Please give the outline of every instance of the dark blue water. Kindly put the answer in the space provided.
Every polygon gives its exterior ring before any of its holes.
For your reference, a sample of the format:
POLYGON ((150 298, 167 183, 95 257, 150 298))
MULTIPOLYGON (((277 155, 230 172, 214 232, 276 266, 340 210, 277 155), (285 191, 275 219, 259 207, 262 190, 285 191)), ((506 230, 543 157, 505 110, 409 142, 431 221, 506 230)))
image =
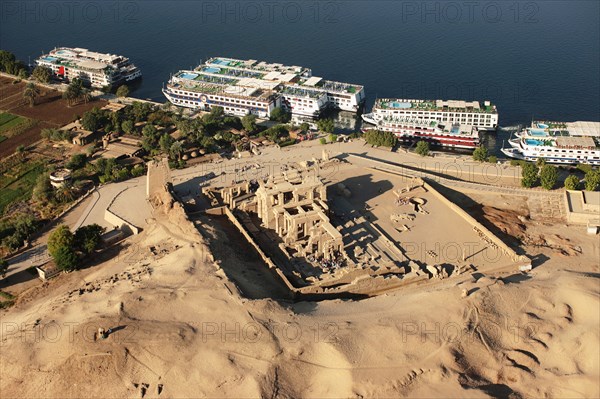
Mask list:
POLYGON ((492 100, 499 107, 501 127, 526 123, 533 118, 563 120, 600 120, 600 1, 499 1, 495 2, 339 1, 296 2, 258 1, 44 1, 28 2, 3 0, 0 4, 0 48, 12 51, 25 62, 56 46, 84 47, 128 56, 142 69, 144 80, 134 96, 164 101, 159 89, 172 72, 196 66, 202 59, 216 55, 256 59, 312 67, 314 75, 366 85, 369 107, 376 97, 401 97, 492 100))

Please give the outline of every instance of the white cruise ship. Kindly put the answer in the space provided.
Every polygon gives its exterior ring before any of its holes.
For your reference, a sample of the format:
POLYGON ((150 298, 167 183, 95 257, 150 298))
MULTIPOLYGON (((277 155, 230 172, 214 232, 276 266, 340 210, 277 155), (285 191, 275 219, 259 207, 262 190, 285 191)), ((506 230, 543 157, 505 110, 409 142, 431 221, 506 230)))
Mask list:
POLYGON ((282 105, 281 96, 274 89, 279 85, 275 83, 263 82, 260 86, 256 83, 250 86, 246 81, 253 78, 233 79, 226 77, 217 77, 201 74, 195 71, 179 71, 172 77, 163 92, 170 102, 175 105, 204 111, 208 111, 214 106, 219 106, 223 108, 225 113, 238 116, 243 116, 247 114, 253 114, 263 118, 268 118, 273 109, 282 105))
POLYGON ((371 119, 376 121, 379 118, 389 117, 398 118, 405 118, 427 120, 436 120, 442 123, 449 125, 461 124, 474 126, 480 131, 495 131, 498 125, 498 113, 495 105, 492 105, 489 101, 485 101, 482 108, 478 101, 444 100, 388 99, 377 99, 371 113, 371 119))
POLYGON ((128 58, 117 55, 100 53, 81 48, 72 48, 60 47, 53 50, 37 59, 35 64, 50 68, 54 76, 62 80, 70 80, 77 77, 92 87, 99 88, 107 86, 115 86, 119 84, 130 82, 141 77, 141 72, 128 58))
MULTIPOLYGON (((375 118, 374 114, 365 114, 361 117, 367 122, 374 125, 377 130, 392 132, 402 142, 409 143, 423 140, 432 145, 438 145, 443 147, 465 149, 473 150, 479 146, 480 140, 478 129, 471 125, 442 123, 436 120, 428 120, 411 118, 394 117, 390 116, 375 118)), ((363 131, 370 130, 364 126, 363 131)))
POLYGON ((312 75, 311 69, 297 66, 286 66, 281 64, 261 62, 254 60, 242 60, 220 57, 212 57, 192 71, 180 71, 171 77, 163 91, 164 95, 175 105, 208 111, 214 104, 223 107, 226 113, 237 115, 252 113, 266 118, 273 106, 283 106, 295 115, 316 117, 327 108, 331 108, 354 112, 358 111, 365 99, 364 88, 359 85, 329 81, 312 75), (257 108, 254 100, 249 102, 238 97, 240 93, 265 93, 269 92, 270 106, 257 108), (208 92, 202 91, 207 87, 208 92), (198 101, 199 97, 205 101, 198 101))
POLYGON ((556 122, 534 122, 531 127, 516 134, 517 137, 509 140, 510 148, 503 148, 502 152, 509 157, 530 161, 536 161, 541 158, 549 163, 568 164, 580 164, 600 165, 600 122, 577 121, 568 123, 556 122))

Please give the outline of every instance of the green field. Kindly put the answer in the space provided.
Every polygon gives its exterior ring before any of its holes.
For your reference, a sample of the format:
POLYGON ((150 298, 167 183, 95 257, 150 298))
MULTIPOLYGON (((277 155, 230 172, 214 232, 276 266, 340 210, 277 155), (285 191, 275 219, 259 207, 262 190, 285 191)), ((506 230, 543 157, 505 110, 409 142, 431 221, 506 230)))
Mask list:
POLYGON ((0 113, 0 137, 4 133, 6 133, 22 125, 31 123, 29 122, 31 121, 27 118, 15 115, 8 113, 0 113))
POLYGON ((38 176, 44 172, 44 165, 39 162, 23 163, 10 172, 13 177, 5 175, 0 176, 0 190, 2 194, 0 197, 0 214, 2 214, 7 206, 14 201, 21 200, 26 200, 30 198, 38 176))

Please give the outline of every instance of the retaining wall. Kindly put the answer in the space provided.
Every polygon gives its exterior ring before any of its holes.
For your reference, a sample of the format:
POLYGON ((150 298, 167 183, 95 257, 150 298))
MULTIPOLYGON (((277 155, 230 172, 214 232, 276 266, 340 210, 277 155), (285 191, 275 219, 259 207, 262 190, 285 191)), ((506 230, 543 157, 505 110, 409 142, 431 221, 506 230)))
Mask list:
POLYGON ((298 293, 298 289, 291 284, 287 278, 280 269, 262 250, 247 231, 243 225, 239 221, 227 206, 223 206, 219 208, 222 209, 222 214, 226 215, 230 221, 234 224, 246 239, 256 250, 259 254, 262 259, 267 265, 271 271, 275 273, 277 277, 281 279, 289 290, 294 293, 298 293))
POLYGON ((136 226, 117 215, 112 212, 107 208, 104 216, 105 221, 113 225, 118 227, 127 226, 133 233, 137 235, 141 230, 136 226))
MULTIPOLYGON (((530 260, 523 256, 519 255, 489 230, 456 204, 449 200, 424 180, 427 179, 421 177, 424 181, 424 185, 426 189, 431 191, 439 200, 451 209, 472 226, 476 228, 480 231, 491 241, 500 248, 501 248, 506 255, 510 257, 513 262, 527 262, 530 260)), ((351 153, 350 156, 356 157, 367 161, 386 166, 386 168, 392 168, 396 165, 391 165, 385 162, 362 157, 351 153)), ((398 173, 388 169, 388 172, 401 176, 410 177, 416 177, 409 174, 411 173, 398 173)), ((464 182, 459 183, 478 186, 480 185, 486 187, 478 183, 464 182)), ((449 181, 446 179, 435 177, 436 180, 449 181)))

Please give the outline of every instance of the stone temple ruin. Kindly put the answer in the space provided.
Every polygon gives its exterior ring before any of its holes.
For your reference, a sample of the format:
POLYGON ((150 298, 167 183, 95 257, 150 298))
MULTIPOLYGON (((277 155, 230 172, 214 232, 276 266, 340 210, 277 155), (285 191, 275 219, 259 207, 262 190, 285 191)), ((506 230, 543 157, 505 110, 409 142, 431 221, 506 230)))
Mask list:
MULTIPOLYGON (((208 213, 227 215, 231 222, 241 231, 257 250, 265 262, 293 293, 314 296, 331 294, 362 294, 372 290, 372 281, 363 278, 369 276, 382 278, 406 273, 407 259, 399 249, 381 251, 377 244, 361 239, 361 243, 344 240, 344 226, 334 226, 330 219, 331 212, 328 202, 326 186, 321 178, 315 176, 312 170, 306 168, 302 170, 291 169, 262 181, 238 183, 225 187, 203 187, 202 191, 211 207, 208 213)), ((348 188, 338 188, 341 195, 350 196, 348 188)), ((368 223, 362 216, 356 223, 368 223)), ((374 236, 378 234, 372 226, 374 236)))
POLYGON ((226 216, 259 255, 270 272, 283 282, 294 296, 307 298, 350 297, 375 295, 400 286, 423 282, 432 278, 446 278, 474 270, 474 265, 507 265, 526 261, 460 208, 448 200, 422 178, 408 176, 400 177, 389 172, 324 158, 310 164, 306 162, 260 179, 221 185, 216 182, 202 187, 203 202, 208 205, 205 213, 226 216), (378 204, 373 208, 362 198, 374 190, 378 204), (327 174, 331 180, 325 181, 317 174, 333 165, 336 172, 327 174), (499 255, 497 259, 478 261, 488 249, 499 255), (454 242, 457 231, 469 242, 464 245, 454 242), (387 193, 377 186, 383 181, 387 184, 387 193), (338 181, 342 173, 353 178, 338 181), (377 183, 370 182, 368 176, 377 177, 377 183))
POLYGON ((276 180, 272 180, 260 185, 256 192, 257 206, 257 213, 265 228, 272 228, 283 239, 285 246, 299 256, 335 260, 338 254, 343 251, 342 235, 332 225, 327 214, 328 210, 326 190, 324 185, 319 178, 312 176, 292 182, 281 176, 276 180))
POLYGON ((260 228, 279 238, 279 248, 284 256, 289 259, 300 258, 316 265, 322 264, 337 267, 346 260, 342 235, 330 222, 326 188, 321 179, 312 175, 304 176, 292 169, 260 182, 247 182, 222 188, 204 187, 203 192, 212 206, 218 209, 220 205, 227 207, 229 211, 235 211, 235 218, 239 218, 244 223, 244 228, 253 233, 259 231, 248 215, 255 215, 260 228))

